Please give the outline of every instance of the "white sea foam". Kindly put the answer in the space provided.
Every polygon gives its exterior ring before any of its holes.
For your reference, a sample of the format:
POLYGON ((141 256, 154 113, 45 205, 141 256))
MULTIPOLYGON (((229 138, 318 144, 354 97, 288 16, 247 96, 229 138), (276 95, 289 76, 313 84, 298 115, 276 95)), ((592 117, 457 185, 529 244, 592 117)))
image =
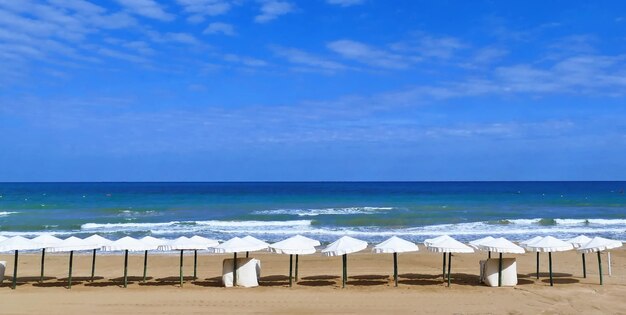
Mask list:
POLYGON ((312 222, 311 220, 302 220, 280 221, 229 221, 210 220, 206 221, 195 221, 195 224, 199 225, 215 227, 233 227, 237 228, 246 227, 266 227, 289 226, 310 226, 312 222))
POLYGON ((393 210, 393 207, 340 207, 336 208, 326 208, 298 209, 286 209, 264 210, 256 211, 252 214, 265 215, 289 215, 308 216, 331 215, 342 215, 365 214, 372 214, 377 212, 388 211, 393 210))
POLYGON ((178 221, 170 221, 172 222, 158 223, 105 223, 101 224, 95 223, 88 223, 81 225, 81 230, 127 230, 148 229, 156 227, 162 227, 171 226, 181 223, 178 221))
POLYGON ((1 213, 0 211, 0 216, 6 216, 19 213, 20 212, 8 211, 2 211, 1 213))

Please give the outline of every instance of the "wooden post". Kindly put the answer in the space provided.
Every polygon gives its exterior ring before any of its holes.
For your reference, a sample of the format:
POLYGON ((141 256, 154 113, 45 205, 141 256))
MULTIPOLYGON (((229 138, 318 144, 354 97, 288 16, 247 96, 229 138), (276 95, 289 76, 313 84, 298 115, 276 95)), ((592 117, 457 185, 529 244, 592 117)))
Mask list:
POLYGON ((72 275, 73 257, 73 251, 70 251, 69 264, 68 284, 68 289, 71 289, 72 283, 72 275))
POLYGON ((91 277, 90 281, 93 282, 94 280, 95 271, 96 257, 96 249, 93 249, 92 263, 91 276, 91 277))
POLYGON ((443 253, 443 274, 442 276, 445 282, 446 272, 446 253, 443 253))
POLYGON ((540 254, 538 251, 536 254, 536 278, 539 279, 539 263, 540 265, 539 258, 540 254))
POLYGON ((452 252, 448 253, 448 270, 447 279, 448 283, 447 285, 449 288, 450 284, 451 278, 450 272, 451 274, 451 262, 452 252))
POLYGON ((553 282, 552 265, 552 252, 549 252, 549 265, 550 281, 550 286, 553 286, 553 282))
POLYGON ((502 253, 499 253, 499 264, 498 281, 498 287, 501 287, 502 285, 502 253))
POLYGON ((583 278, 586 278, 586 264, 585 253, 582 253, 582 257, 583 269, 583 278))
POLYGON ((197 278, 197 258, 198 258, 197 254, 197 250, 194 250, 194 268, 193 279, 196 280, 197 278))
POLYGON ((19 253, 18 250, 15 250, 14 257, 13 276, 12 283, 12 287, 10 287, 14 290, 16 289, 17 277, 18 261, 18 257, 19 253))
POLYGON ((143 283, 147 282, 146 281, 147 271, 148 251, 146 249, 144 252, 144 261, 143 278, 143 283))
POLYGON ((249 252, 247 250, 246 252, 246 258, 250 257, 249 256, 249 252))
POLYGON ((46 249, 44 248, 42 249, 41 264, 40 281, 41 284, 44 280, 44 273, 45 259, 45 255, 46 249))
POLYGON ((235 251, 234 255, 233 264, 233 287, 236 287, 237 285, 237 254, 235 251))
POLYGON ((295 280, 297 284, 298 281, 298 260, 299 256, 300 255, 296 254, 295 261, 295 280))
POLYGON ((179 282, 181 289, 183 286, 183 256, 184 250, 180 250, 180 257, 179 274, 179 282))
POLYGON ((607 251, 607 255, 608 273, 609 276, 612 276, 611 258, 611 252, 607 251))
POLYGON ((598 260, 599 272, 600 285, 603 285, 602 265, 601 264, 601 254, 599 250, 597 253, 598 260))
POLYGON ((343 267, 342 288, 346 288, 345 287, 347 280, 347 254, 343 254, 343 267))
POLYGON ((127 274, 128 256, 128 250, 125 250, 124 268, 124 288, 127 288, 127 274))
POLYGON ((292 267, 293 261, 293 255, 290 254, 289 269, 289 286, 292 287, 292 269, 293 265, 292 267))
POLYGON ((398 275, 397 258, 397 253, 394 252, 393 254, 394 272, 394 277, 395 287, 399 286, 398 285, 398 275))
POLYGON ((491 251, 489 251, 488 254, 488 258, 491 259, 491 251))

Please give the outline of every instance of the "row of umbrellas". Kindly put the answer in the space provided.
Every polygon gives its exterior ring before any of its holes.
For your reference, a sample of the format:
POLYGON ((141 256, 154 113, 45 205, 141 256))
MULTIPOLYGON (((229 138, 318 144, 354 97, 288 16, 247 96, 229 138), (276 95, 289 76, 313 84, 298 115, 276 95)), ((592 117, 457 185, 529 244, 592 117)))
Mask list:
MULTIPOLYGON (((220 254, 233 253, 233 279, 236 286, 237 253, 246 252, 246 258, 250 251, 268 250, 280 254, 290 255, 289 282, 291 287, 293 276, 293 259, 295 254, 295 279, 298 280, 298 255, 314 254, 320 242, 303 236, 297 235, 276 243, 270 244, 250 236, 241 238, 234 237, 222 243, 214 240, 198 236, 182 237, 172 240, 165 240, 147 236, 141 239, 126 237, 114 241, 95 235, 82 239, 73 236, 63 240, 50 235, 42 235, 32 239, 19 236, 7 238, 0 236, 0 252, 15 251, 15 261, 12 288, 16 287, 18 258, 19 250, 42 250, 41 267, 41 282, 44 278, 45 252, 69 252, 69 266, 68 287, 71 288, 73 251, 93 251, 91 278, 92 282, 95 274, 96 251, 123 251, 125 256, 124 263, 124 288, 127 284, 128 252, 144 251, 143 281, 145 282, 147 273, 148 251, 154 250, 171 251, 180 251, 180 285, 183 286, 183 251, 194 251, 194 280, 197 274, 197 250, 206 250, 220 254)), ((537 252, 537 278, 539 273, 539 252, 549 253, 550 283, 553 286, 552 273, 552 252, 570 250, 576 248, 583 255, 583 273, 586 278, 585 253, 597 252, 600 266, 600 284, 602 284, 601 259, 600 252, 606 250, 622 246, 621 242, 598 237, 591 239, 582 235, 564 242, 551 236, 542 237, 538 236, 517 245, 504 238, 487 237, 475 240, 466 245, 447 235, 434 238, 425 240, 424 244, 429 251, 443 254, 443 276, 446 280, 446 264, 448 287, 450 283, 452 253, 472 253, 476 249, 488 252, 491 259, 491 252, 499 253, 499 286, 501 286, 502 254, 523 254, 525 250, 537 252)), ((369 243, 345 235, 329 245, 320 252, 327 256, 342 256, 342 286, 345 287, 347 276, 347 255, 365 249, 369 243)), ((394 280, 396 287, 398 283, 397 253, 419 251, 416 244, 395 236, 373 247, 373 253, 393 253, 394 280)))

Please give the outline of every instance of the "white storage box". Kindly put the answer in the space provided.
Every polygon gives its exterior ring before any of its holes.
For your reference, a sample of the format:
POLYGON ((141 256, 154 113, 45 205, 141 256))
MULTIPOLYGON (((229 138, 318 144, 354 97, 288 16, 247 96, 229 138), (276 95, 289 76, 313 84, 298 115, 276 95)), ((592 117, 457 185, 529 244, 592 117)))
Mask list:
MULTIPOLYGON (((259 285, 258 281, 261 271, 260 262, 258 259, 250 258, 237 258, 237 286, 248 287, 254 287, 259 285)), ((223 262, 222 282, 225 287, 233 287, 233 259, 225 259, 223 262)))
MULTIPOLYGON (((498 286, 499 259, 495 258, 480 262, 481 268, 481 282, 482 282, 489 286, 496 287, 498 286)), ((516 258, 502 258, 502 286, 513 286, 517 285, 517 281, 516 258)))
POLYGON ((6 266, 6 261, 0 261, 0 282, 1 284, 4 279, 4 277, 6 266))

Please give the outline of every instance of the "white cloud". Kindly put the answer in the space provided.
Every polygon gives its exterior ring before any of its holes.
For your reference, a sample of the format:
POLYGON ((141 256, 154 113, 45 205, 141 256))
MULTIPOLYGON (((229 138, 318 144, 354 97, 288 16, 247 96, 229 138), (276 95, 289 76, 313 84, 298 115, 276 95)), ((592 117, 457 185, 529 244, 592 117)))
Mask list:
POLYGON ((265 23, 275 19, 280 16, 293 12, 295 10, 295 6, 290 3, 285 1, 271 0, 261 0, 261 13, 255 17, 255 22, 260 23, 265 23))
POLYGON ((225 55, 224 56, 224 60, 229 61, 227 62, 239 63, 246 66, 251 67, 260 67, 267 66, 267 62, 266 61, 250 57, 236 55, 234 54, 227 54, 225 55))
POLYGON ((363 43, 351 40, 339 40, 328 43, 327 47, 334 52, 339 54, 345 58, 354 60, 361 63, 376 67, 391 69, 404 69, 409 67, 413 63, 414 63, 420 60, 417 58, 404 56, 369 46, 363 43))
POLYGON ((226 14, 232 7, 235 3, 235 1, 223 0, 177 0, 178 3, 184 8, 184 12, 191 14, 187 19, 190 23, 200 23, 204 21, 206 16, 216 16, 226 14))
POLYGON ((205 34, 222 34, 230 36, 232 36, 236 35, 233 25, 226 23, 218 22, 214 22, 209 24, 207 28, 202 32, 205 34))
POLYGON ((333 5, 338 5, 344 7, 352 6, 355 5, 359 5, 364 3, 364 0, 327 0, 326 2, 333 5))
POLYGON ((420 33, 413 39, 395 43, 390 47, 395 51, 407 53, 416 53, 420 56, 428 58, 432 58, 447 59, 452 57, 459 50, 466 48, 466 45, 456 38, 447 36, 437 37, 420 33))
POLYGON ((125 7, 133 13, 142 16, 164 21, 169 21, 174 20, 175 16, 171 14, 166 12, 158 3, 152 0, 118 0, 116 1, 125 7))
POLYGON ((348 67, 340 63, 317 56, 298 49, 293 48, 277 47, 272 47, 273 51, 279 56, 285 58, 291 63, 303 66, 309 67, 313 70, 320 70, 333 72, 347 69, 348 67))

